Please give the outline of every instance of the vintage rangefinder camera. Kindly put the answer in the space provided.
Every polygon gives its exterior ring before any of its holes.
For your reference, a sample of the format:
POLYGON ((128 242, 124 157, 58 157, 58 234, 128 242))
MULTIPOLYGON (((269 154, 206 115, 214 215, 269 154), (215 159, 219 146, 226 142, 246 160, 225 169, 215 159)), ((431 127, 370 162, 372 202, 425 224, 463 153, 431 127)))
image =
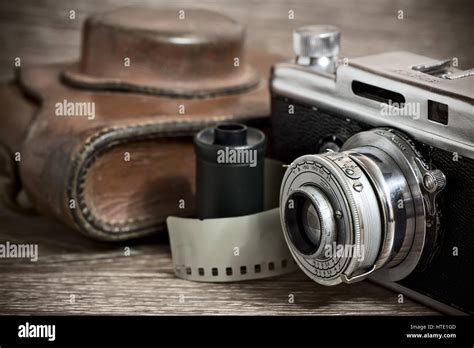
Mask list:
POLYGON ((352 59, 338 59, 340 34, 337 28, 330 26, 307 26, 294 31, 295 61, 274 65, 271 82, 272 102, 273 156, 289 164, 282 182, 280 196, 281 220, 286 240, 297 263, 310 278, 322 285, 350 284, 368 278, 448 313, 474 313, 474 119, 473 108, 474 70, 457 70, 457 59, 438 60, 406 52, 392 52, 352 59))

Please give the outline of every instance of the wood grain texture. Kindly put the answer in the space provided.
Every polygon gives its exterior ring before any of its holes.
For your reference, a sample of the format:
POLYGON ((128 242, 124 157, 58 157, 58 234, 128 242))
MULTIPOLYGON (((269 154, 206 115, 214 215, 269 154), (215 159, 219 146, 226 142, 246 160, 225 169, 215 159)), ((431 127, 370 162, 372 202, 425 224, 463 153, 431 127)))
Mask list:
MULTIPOLYGON (((247 27, 247 41, 249 45, 292 57, 291 39, 292 29, 307 24, 333 24, 339 26, 342 32, 342 56, 352 57, 394 50, 405 50, 435 58, 458 57, 460 66, 466 68, 474 67, 472 39, 472 14, 474 10, 474 2, 469 0, 440 1, 436 0, 296 0, 292 1, 284 0, 202 0, 198 2, 191 0, 174 0, 171 5, 178 8, 195 7, 211 9, 233 17, 247 27), (288 13, 291 9, 295 15, 294 20, 288 20, 288 13), (403 20, 397 19, 399 9, 403 12, 403 20)), ((83 22, 87 15, 133 4, 152 7, 171 6, 168 0, 140 0, 131 2, 127 0, 80 1, 72 0, 57 1, 53 0, 18 0, 0 2, 0 78, 12 77, 14 57, 21 57, 23 65, 78 59, 80 48, 80 30, 83 22), (75 20, 69 19, 69 10, 75 10, 75 20)))
MULTIPOLYGON (((332 314, 336 315, 347 314, 437 314, 432 310, 407 299, 399 305, 397 294, 365 281, 350 286, 322 287, 309 280, 300 272, 272 279, 228 284, 212 284, 183 281, 174 277, 166 234, 127 244, 105 244, 92 241, 44 217, 15 215, 0 207, 0 242, 39 243, 39 262, 33 263, 26 260, 0 259, 0 314, 251 314, 332 314), (295 304, 288 304, 288 294, 295 295, 295 304), (131 256, 124 256, 125 246, 131 247, 131 256), (185 303, 180 303, 179 296, 184 295, 185 303), (75 295, 75 303, 70 303, 71 295, 75 295)), ((247 44, 291 57, 291 30, 304 24, 325 23, 337 25, 342 29, 342 56, 359 56, 393 50, 405 50, 435 58, 459 57, 460 67, 467 68, 474 66, 471 17, 474 9, 474 2, 469 0, 438 1, 434 0, 408 1, 376 0, 304 0, 296 1, 278 0, 258 1, 254 0, 190 1, 176 0, 172 4, 180 9, 189 6, 211 9, 227 14, 247 26, 247 44), (287 13, 294 10, 295 20, 289 20, 287 13), (403 10, 404 20, 397 19, 398 10, 403 10)), ((15 57, 21 57, 23 66, 77 59, 80 51, 80 29, 85 18, 92 13, 104 11, 130 4, 127 0, 84 1, 19 0, 0 2, 0 80, 13 77, 13 62, 15 57), (69 19, 69 10, 76 11, 76 20, 69 19)), ((133 1, 148 6, 168 5, 169 1, 150 1, 133 1)))
POLYGON ((0 259, 0 314, 84 314, 155 315, 161 314, 176 315, 182 314, 259 315, 360 315, 364 314, 399 315, 432 315, 438 313, 406 298, 404 304, 399 304, 397 294, 368 282, 364 282, 349 286, 327 287, 320 286, 311 281, 300 271, 288 275, 262 280, 222 284, 198 283, 177 279, 174 275, 166 233, 132 243, 110 244, 94 242, 43 217, 35 216, 30 217, 15 215, 3 209, 0 213, 0 243, 37 243, 39 247, 39 257, 37 262, 21 259, 0 259), (124 256, 124 249, 127 245, 131 251, 130 256, 124 256), (289 294, 294 294, 294 304, 288 304, 289 294), (184 303, 180 302, 180 295, 184 296, 184 303), (71 304, 71 295, 74 295, 75 301, 71 304))

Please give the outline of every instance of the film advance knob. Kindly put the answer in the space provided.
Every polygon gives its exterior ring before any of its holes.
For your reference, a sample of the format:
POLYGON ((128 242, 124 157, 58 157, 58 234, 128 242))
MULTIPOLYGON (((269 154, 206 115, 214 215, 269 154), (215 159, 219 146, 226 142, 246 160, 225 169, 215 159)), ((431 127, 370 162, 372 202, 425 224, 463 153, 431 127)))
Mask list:
POLYGON ((305 26, 298 29, 293 32, 293 45, 294 51, 297 57, 297 63, 301 65, 310 65, 328 72, 334 72, 338 54, 340 49, 340 33, 338 28, 334 26, 324 25, 314 25, 310 26, 305 26))

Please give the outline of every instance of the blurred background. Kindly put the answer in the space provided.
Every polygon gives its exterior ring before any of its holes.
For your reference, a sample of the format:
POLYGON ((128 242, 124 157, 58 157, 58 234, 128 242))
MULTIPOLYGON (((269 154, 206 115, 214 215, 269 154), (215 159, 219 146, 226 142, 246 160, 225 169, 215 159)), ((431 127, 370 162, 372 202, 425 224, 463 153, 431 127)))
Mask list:
POLYGON ((0 81, 13 76, 14 57, 21 57, 22 65, 27 65, 78 59, 80 49, 80 34, 83 21, 90 14, 129 5, 188 7, 213 9, 236 19, 247 27, 247 44, 292 57, 291 34, 293 28, 308 24, 330 24, 339 26, 342 32, 342 56, 354 57, 392 50, 405 50, 435 58, 458 57, 461 69, 474 67, 473 46, 474 28, 472 18, 474 11, 474 0, 452 0, 448 1, 430 0, 299 0, 295 1, 281 0, 226 0, 174 1, 80 0, 18 0, 12 1, 0 0, 0 81), (69 19, 71 10, 75 11, 75 19, 69 19), (293 11, 294 19, 289 19, 289 11, 293 11), (399 19, 401 10, 404 19, 399 19))

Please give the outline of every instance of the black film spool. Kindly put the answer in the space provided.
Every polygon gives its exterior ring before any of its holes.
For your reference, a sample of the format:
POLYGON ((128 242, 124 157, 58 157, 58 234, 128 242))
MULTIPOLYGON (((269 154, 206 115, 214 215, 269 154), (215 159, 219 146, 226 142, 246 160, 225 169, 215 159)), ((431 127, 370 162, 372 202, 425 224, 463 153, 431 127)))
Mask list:
POLYGON ((266 141, 264 133, 259 130, 237 123, 225 123, 202 130, 195 137, 194 142, 197 162, 196 195, 197 216, 201 219, 239 216, 252 214, 263 211, 264 193, 264 159, 266 147, 266 141))

